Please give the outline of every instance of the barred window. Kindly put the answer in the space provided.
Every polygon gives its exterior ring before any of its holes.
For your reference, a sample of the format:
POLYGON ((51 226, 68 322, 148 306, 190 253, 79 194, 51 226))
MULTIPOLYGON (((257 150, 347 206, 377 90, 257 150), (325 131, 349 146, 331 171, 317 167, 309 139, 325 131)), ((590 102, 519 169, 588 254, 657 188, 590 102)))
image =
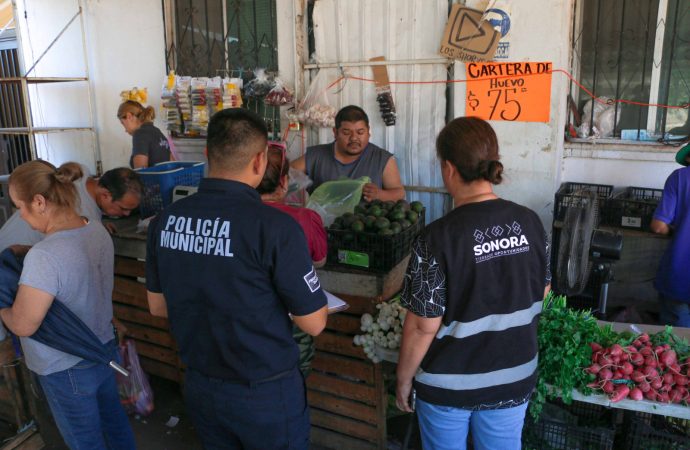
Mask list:
MULTIPOLYGON (((687 105, 690 101, 690 3, 686 0, 578 0, 573 34, 573 74, 598 97, 629 100, 646 104, 673 105, 687 105)), ((666 141, 679 140, 690 134, 689 108, 672 109, 613 102, 593 108, 586 106, 592 98, 573 84, 570 122, 580 138, 595 135, 599 137, 638 141, 666 141)))

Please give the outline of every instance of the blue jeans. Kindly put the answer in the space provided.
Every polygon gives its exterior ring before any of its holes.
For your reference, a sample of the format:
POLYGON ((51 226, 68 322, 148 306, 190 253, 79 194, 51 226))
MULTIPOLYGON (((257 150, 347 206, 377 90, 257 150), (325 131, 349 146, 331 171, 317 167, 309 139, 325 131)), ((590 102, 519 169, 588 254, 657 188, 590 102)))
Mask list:
POLYGON ((263 450, 272 449, 309 449, 309 414, 303 377, 297 368, 278 380, 249 384, 233 383, 219 379, 207 377, 196 371, 188 368, 185 374, 185 404, 201 439, 205 450, 228 449, 263 450))
POLYGON ((85 360, 66 370, 47 375, 39 375, 38 377, 58 427, 67 445, 73 450, 98 450, 102 449, 123 450, 136 449, 133 433, 126 414, 121 405, 113 369, 106 365, 85 360))
POLYGON ((662 294, 659 294, 660 308, 660 315, 659 319, 662 324, 680 327, 690 327, 690 304, 675 300, 662 294))
POLYGON ((469 429, 472 434, 474 449, 479 450, 519 450, 521 446, 521 435, 528 402, 512 408, 474 411, 452 407, 435 405, 416 399, 416 408, 424 450, 465 450, 469 429))

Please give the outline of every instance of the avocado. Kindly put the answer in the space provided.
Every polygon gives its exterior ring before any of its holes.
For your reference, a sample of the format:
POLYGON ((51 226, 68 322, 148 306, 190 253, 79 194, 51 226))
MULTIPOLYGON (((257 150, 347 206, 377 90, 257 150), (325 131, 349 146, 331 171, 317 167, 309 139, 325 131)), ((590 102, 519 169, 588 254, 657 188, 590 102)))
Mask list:
POLYGON ((406 214, 406 219, 412 224, 416 223, 419 217, 416 211, 408 211, 406 214))
POLYGON ((375 223, 375 227, 380 230, 383 229, 387 228, 390 226, 390 222, 387 218, 383 217, 379 217, 376 221, 375 223))
POLYGON ((418 213, 420 213, 423 211, 424 207, 424 206, 421 202, 417 201, 413 201, 415 202, 410 203, 410 209, 418 213))
POLYGON ((344 243, 348 243, 354 241, 354 233, 350 231, 348 231, 343 234, 343 241, 344 243))
POLYGON ((404 220, 400 220, 399 223, 401 226, 403 230, 404 230, 410 227, 411 225, 410 221, 406 220, 408 219, 402 219, 404 220))
POLYGON ((353 222, 350 228, 351 228, 351 230, 356 232, 360 232, 364 231, 365 226, 363 222, 361 220, 357 220, 353 222))
POLYGON ((395 234, 392 229, 388 228, 383 228, 378 231, 378 235, 383 236, 387 236, 395 234))
POLYGON ((388 210, 390 211, 395 206, 395 202, 391 201, 387 201, 383 202, 383 207, 388 210))
POLYGON ((367 208, 365 204, 357 204, 359 205, 355 206, 354 211, 355 214, 365 214, 365 216, 367 212, 367 208))
POLYGON ((389 212, 388 218, 392 221, 396 221, 401 220, 406 218, 406 216, 405 211, 395 208, 390 214, 389 212))
POLYGON ((364 221, 365 227, 369 229, 373 228, 377 219, 377 217, 372 215, 369 215, 365 217, 364 221))
POLYGON ((410 209, 410 205, 406 200, 402 199, 396 202, 396 208, 400 208, 406 211, 410 209))
POLYGON ((393 222, 392 224, 391 222, 390 230, 393 231, 394 234, 396 234, 402 231, 402 227, 400 223, 398 222, 393 222))
POLYGON ((369 209, 369 213, 374 216, 377 217, 379 217, 383 215, 384 214, 384 210, 380 207, 376 205, 374 205, 369 209))

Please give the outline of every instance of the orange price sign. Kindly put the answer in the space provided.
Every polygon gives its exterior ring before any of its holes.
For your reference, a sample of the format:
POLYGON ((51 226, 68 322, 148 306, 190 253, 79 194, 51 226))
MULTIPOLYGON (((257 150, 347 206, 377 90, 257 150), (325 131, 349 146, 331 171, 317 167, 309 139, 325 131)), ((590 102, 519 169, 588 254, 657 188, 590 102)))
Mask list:
POLYGON ((519 62, 497 63, 466 63, 467 86, 466 101, 466 115, 479 117, 486 120, 492 120, 534 122, 548 122, 550 117, 551 77, 552 62, 519 62))

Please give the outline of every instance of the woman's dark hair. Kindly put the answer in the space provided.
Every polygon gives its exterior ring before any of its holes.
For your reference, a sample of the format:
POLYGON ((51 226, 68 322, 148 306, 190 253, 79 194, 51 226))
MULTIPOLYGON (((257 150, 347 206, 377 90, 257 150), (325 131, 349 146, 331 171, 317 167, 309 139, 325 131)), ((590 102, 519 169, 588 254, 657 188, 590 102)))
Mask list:
POLYGON ((18 199, 30 204, 35 195, 42 195, 46 201, 61 210, 76 210, 79 206, 79 197, 73 182, 83 176, 83 172, 79 164, 72 162, 63 163, 58 169, 46 161, 34 160, 18 166, 10 175, 9 184, 13 187, 18 199))
POLYGON ((287 175, 289 171, 289 162, 285 156, 285 150, 279 147, 269 145, 267 153, 267 164, 265 173, 260 183, 256 188, 259 194, 273 194, 279 186, 281 178, 287 175))
POLYGON ((492 127, 484 120, 474 117, 461 117, 453 120, 447 124, 437 137, 436 144, 437 155, 443 161, 448 161, 454 165, 464 181, 468 183, 482 178, 494 184, 500 184, 502 180, 503 166, 499 159, 499 149, 496 135, 492 127))

